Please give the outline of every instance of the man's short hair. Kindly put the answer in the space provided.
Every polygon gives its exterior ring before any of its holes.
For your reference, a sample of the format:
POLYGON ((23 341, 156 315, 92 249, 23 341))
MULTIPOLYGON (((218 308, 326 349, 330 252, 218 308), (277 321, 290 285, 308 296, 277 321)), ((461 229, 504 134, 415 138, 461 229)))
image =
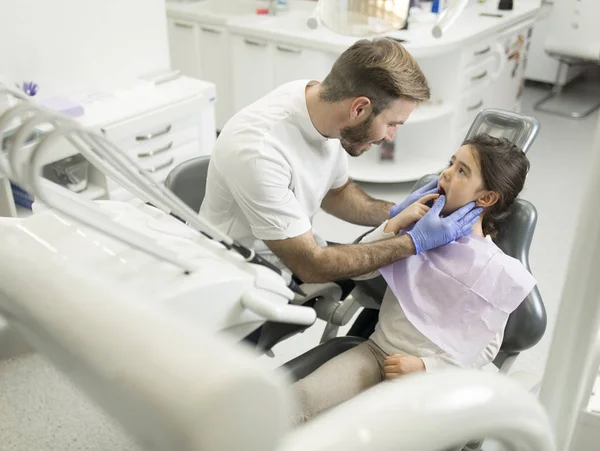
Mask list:
POLYGON ((330 72, 323 82, 321 97, 324 101, 331 103, 339 102, 346 99, 364 96, 370 99, 374 114, 378 115, 394 100, 404 98, 420 102, 424 102, 430 98, 430 90, 425 76, 411 54, 398 42, 389 38, 377 38, 372 40, 364 39, 358 41, 344 52, 335 62, 330 72))

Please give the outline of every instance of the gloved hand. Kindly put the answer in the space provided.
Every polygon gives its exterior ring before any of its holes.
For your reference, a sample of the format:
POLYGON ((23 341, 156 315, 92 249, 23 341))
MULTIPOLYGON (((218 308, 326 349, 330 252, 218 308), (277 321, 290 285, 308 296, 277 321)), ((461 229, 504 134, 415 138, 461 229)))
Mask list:
POLYGON ((390 218, 392 218, 398 214, 410 205, 414 203, 424 196, 431 194, 438 194, 438 187, 437 189, 438 182, 438 177, 437 177, 429 183, 410 194, 404 201, 400 203, 393 206, 390 211, 390 218))
POLYGON ((416 254, 447 244, 470 233, 474 224, 476 223, 483 209, 481 208, 474 208, 476 204, 473 202, 464 206, 447 217, 441 218, 440 214, 445 204, 446 200, 446 196, 441 196, 434 205, 424 217, 416 223, 412 230, 407 232, 413 240, 416 250, 416 254))

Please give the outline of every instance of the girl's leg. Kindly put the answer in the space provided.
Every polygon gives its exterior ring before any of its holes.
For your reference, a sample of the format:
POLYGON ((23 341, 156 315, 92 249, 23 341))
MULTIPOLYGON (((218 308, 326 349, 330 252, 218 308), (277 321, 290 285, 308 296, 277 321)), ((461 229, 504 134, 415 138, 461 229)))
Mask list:
POLYGON ((300 423, 310 419, 319 413, 352 398, 361 392, 384 380, 383 362, 386 356, 374 343, 369 340, 331 359, 305 378, 295 383, 293 387, 298 403, 298 410, 294 418, 294 423, 300 423))

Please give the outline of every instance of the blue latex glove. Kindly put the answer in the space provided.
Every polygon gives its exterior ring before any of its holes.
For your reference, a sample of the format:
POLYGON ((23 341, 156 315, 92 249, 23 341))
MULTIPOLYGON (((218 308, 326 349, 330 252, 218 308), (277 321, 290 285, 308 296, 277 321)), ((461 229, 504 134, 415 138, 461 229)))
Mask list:
POLYGON ((440 196, 432 208, 415 225, 408 233, 413 240, 417 254, 449 243, 469 234, 472 230, 473 225, 477 222, 479 216, 483 210, 482 208, 474 208, 476 204, 473 202, 464 206, 447 217, 441 218, 440 214, 445 204, 446 200, 446 196, 440 196))
POLYGON ((390 211, 390 218, 394 217, 410 205, 414 203, 421 198, 426 195, 431 194, 438 194, 438 179, 437 177, 426 185, 420 188, 412 193, 402 202, 393 206, 390 211))

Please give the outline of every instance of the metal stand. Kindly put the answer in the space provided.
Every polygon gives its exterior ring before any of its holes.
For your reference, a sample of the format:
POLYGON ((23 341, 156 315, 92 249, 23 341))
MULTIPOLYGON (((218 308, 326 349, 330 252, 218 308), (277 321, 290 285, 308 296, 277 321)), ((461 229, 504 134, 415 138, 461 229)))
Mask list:
POLYGON ((561 81, 561 73, 563 69, 567 70, 570 64, 564 60, 560 60, 555 83, 549 94, 543 98, 534 105, 535 110, 570 118, 578 119, 586 117, 595 111, 600 107, 600 99, 595 100, 588 108, 581 111, 565 111, 558 108, 543 107, 543 104, 553 99, 557 99, 561 96, 564 86, 561 81))

